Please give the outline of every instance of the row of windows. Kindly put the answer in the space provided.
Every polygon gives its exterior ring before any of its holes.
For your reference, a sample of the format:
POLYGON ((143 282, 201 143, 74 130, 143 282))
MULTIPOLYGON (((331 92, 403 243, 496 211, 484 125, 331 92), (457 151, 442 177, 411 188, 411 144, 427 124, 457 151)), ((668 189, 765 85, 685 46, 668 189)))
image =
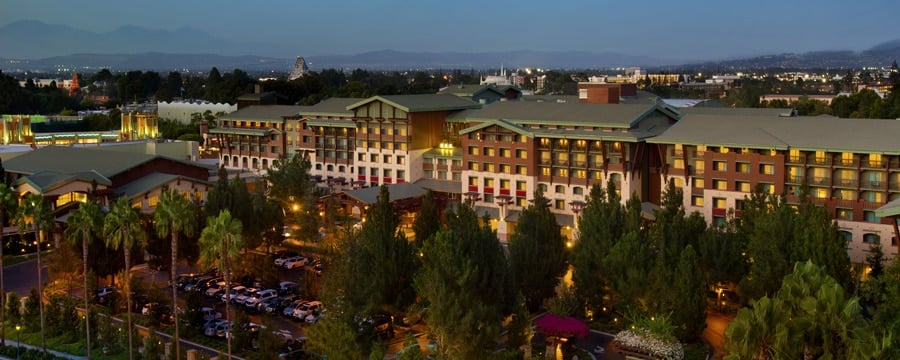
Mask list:
MULTIPOLYGON (((511 149, 507 148, 501 148, 498 150, 492 147, 485 147, 483 148, 475 146, 468 146, 468 154, 476 156, 480 155, 491 156, 496 156, 499 152, 499 156, 505 158, 511 158, 513 153, 511 149)), ((515 150, 516 158, 523 159, 527 159, 527 150, 521 149, 515 150)))
POLYGON ((363 148, 385 149, 390 150, 402 150, 404 151, 408 149, 408 146, 406 142, 375 141, 360 140, 356 140, 356 147, 363 148))
POLYGON ((500 173, 511 174, 527 175, 527 171, 528 167, 523 165, 517 165, 514 167, 509 164, 505 164, 483 163, 469 161, 466 169, 473 171, 498 172, 500 173))
MULTIPOLYGON (((333 172, 335 168, 334 164, 329 164, 325 166, 327 172, 333 172)), ((341 173, 345 173, 346 167, 343 165, 341 165, 337 167, 337 171, 341 173)), ((316 164, 315 165, 315 169, 321 171, 323 168, 323 164, 319 163, 318 163, 316 164)), ((351 165, 350 170, 351 174, 352 173, 354 168, 351 165)))
POLYGON ((372 163, 378 163, 393 164, 396 159, 396 164, 403 165, 407 164, 405 155, 376 154, 357 153, 357 160, 363 162, 367 160, 372 163))
POLYGON ((514 142, 527 143, 529 138, 523 135, 501 134, 502 135, 485 133, 476 132, 468 133, 468 139, 472 140, 483 141, 491 141, 514 142))
POLYGON ((394 127, 390 124, 383 124, 379 127, 375 126, 368 126, 370 127, 359 126, 358 130, 360 134, 383 135, 407 136, 408 132, 405 125, 396 127, 394 127))
MULTIPOLYGON (((448 159, 444 158, 436 158, 436 162, 438 166, 447 166, 448 162, 448 159)), ((452 159, 452 166, 458 167, 461 166, 462 162, 461 160, 457 159, 452 159)), ((431 162, 430 159, 426 159, 427 162, 431 162)))
MULTIPOLYGON (((396 174, 396 178, 406 180, 406 171, 404 170, 387 169, 373 168, 368 168, 368 175, 373 177, 394 178, 394 174, 396 174)), ((366 175, 367 168, 362 166, 358 167, 358 175, 366 175)))
POLYGON ((429 171, 425 171, 424 177, 429 179, 448 180, 457 181, 461 181, 461 172, 450 172, 451 177, 452 178, 448 179, 448 172, 444 170, 440 170, 436 171, 432 170, 427 170, 429 171))

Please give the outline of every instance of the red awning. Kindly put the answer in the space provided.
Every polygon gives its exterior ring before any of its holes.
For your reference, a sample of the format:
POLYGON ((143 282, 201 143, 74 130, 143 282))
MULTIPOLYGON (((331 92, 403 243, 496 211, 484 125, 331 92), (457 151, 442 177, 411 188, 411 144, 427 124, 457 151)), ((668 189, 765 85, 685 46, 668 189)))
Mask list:
POLYGON ((550 336, 569 338, 584 338, 589 334, 590 328, 582 321, 574 317, 562 316, 551 313, 548 313, 535 321, 535 325, 538 331, 550 336))

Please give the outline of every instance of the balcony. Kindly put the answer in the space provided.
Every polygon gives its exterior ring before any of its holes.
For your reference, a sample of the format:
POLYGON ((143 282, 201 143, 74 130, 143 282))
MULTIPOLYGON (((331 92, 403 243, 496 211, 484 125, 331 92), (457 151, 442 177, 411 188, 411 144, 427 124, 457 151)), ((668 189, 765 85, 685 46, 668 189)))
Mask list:
POLYGON ((808 178, 810 186, 811 185, 824 186, 830 186, 831 184, 831 178, 829 177, 810 177, 808 178))
POLYGON ((787 183, 796 184, 802 184, 804 181, 804 177, 802 176, 787 176, 785 180, 787 183))
POLYGON ((584 168, 587 166, 587 162, 585 161, 573 161, 572 164, 575 167, 584 168))
POLYGON ((787 163, 790 164, 803 164, 803 157, 799 156, 788 156, 786 160, 787 163))
POLYGON ((865 188, 876 189, 882 189, 886 183, 882 180, 878 179, 872 180, 874 179, 864 179, 860 181, 860 183, 861 187, 865 188))
POLYGON ((862 161, 861 165, 864 168, 876 169, 880 169, 885 168, 888 164, 888 162, 883 160, 870 160, 866 161, 862 161))
POLYGON ((834 180, 833 185, 837 187, 856 187, 858 183, 858 180, 856 179, 838 178, 834 178, 834 180))
POLYGON ((851 159, 845 159, 837 157, 835 157, 832 161, 832 165, 839 167, 849 167, 854 168, 858 167, 859 163, 858 159, 855 158, 851 159))

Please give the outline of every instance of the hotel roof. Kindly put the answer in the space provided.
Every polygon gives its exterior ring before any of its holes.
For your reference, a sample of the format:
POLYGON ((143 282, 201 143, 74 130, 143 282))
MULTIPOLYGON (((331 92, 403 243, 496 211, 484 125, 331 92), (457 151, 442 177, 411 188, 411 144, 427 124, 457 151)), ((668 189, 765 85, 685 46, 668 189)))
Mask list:
MULTIPOLYGON (((652 104, 595 104, 572 102, 559 103, 553 102, 533 102, 511 101, 509 102, 497 102, 479 109, 465 111, 448 116, 448 121, 464 122, 471 121, 477 122, 501 119, 511 123, 520 124, 531 124, 564 125, 620 128, 628 128, 647 114, 658 109, 665 109, 652 104)), ((673 117, 677 115, 672 111, 673 117)))
POLYGON ((91 171, 103 177, 110 178, 127 170, 157 158, 161 158, 176 162, 203 167, 202 165, 157 155, 151 155, 138 153, 90 148, 49 146, 27 152, 3 162, 3 167, 9 172, 31 175, 48 170, 64 174, 79 174, 91 171))
POLYGON ((346 107, 347 111, 375 101, 382 101, 407 112, 445 111, 454 110, 472 109, 480 107, 480 104, 458 96, 446 94, 416 94, 414 95, 392 95, 376 96, 365 99, 349 105, 346 107))
POLYGON ((220 120, 242 120, 265 121, 281 121, 284 116, 296 115, 301 111, 309 107, 305 106, 289 105, 254 105, 240 109, 236 111, 219 117, 220 120))
POLYGON ((299 111, 299 115, 304 116, 340 116, 349 117, 353 115, 352 111, 348 110, 348 106, 363 100, 359 98, 328 98, 314 105, 302 107, 301 111, 299 111))
MULTIPOLYGON (((647 141, 652 143, 705 145, 772 149, 791 149, 817 151, 900 154, 897 137, 900 132, 900 121, 879 119, 856 119, 825 117, 791 117, 748 115, 727 116, 707 114, 701 115, 690 114, 682 117, 680 121, 661 134, 647 141)), ((729 112, 734 109, 720 109, 719 112, 729 112)))

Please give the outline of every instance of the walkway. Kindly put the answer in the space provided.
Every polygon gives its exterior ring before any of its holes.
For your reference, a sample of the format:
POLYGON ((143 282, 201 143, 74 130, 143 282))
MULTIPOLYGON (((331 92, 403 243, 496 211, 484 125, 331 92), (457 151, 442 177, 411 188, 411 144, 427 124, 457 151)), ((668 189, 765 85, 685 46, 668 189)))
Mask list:
MULTIPOLYGON (((77 360, 86 360, 89 358, 82 356, 77 356, 48 349, 47 351, 52 354, 56 356, 68 359, 77 360)), ((22 348, 26 349, 30 349, 41 350, 40 346, 35 346, 23 343, 19 344, 18 342, 14 340, 6 339, 7 346, 16 346, 17 344, 22 348)), ((13 360, 14 359, 0 356, 0 360, 1 359, 13 360)))

